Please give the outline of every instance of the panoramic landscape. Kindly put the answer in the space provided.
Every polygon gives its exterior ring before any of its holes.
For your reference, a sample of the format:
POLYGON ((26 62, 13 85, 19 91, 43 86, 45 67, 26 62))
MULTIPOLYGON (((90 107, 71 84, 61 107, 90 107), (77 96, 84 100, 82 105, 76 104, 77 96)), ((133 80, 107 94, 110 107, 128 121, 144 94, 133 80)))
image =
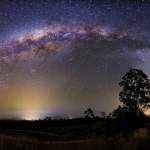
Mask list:
POLYGON ((147 0, 47 0, 1 0, 0 3, 0 149, 5 150, 11 149, 18 150, 76 150, 80 149, 87 150, 150 150, 150 44, 150 2, 147 0))

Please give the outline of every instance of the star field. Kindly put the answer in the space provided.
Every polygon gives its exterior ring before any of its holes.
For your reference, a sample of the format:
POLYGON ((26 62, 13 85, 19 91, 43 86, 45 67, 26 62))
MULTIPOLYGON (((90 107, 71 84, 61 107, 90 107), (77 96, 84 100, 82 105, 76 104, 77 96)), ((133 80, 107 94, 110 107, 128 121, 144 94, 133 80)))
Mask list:
POLYGON ((27 118, 31 115, 34 119, 46 116, 71 116, 75 117, 84 115, 83 113, 89 106, 93 109, 96 115, 100 115, 101 111, 111 112, 119 103, 118 96, 120 89, 118 84, 123 76, 129 69, 134 68, 141 69, 150 77, 150 63, 149 59, 150 55, 150 17, 149 13, 150 9, 150 3, 147 1, 126 1, 122 0, 118 1, 111 1, 85 0, 81 1, 75 0, 29 0, 23 1, 11 0, 5 0, 0 3, 0 76, 0 104, 1 117, 8 117, 27 118))

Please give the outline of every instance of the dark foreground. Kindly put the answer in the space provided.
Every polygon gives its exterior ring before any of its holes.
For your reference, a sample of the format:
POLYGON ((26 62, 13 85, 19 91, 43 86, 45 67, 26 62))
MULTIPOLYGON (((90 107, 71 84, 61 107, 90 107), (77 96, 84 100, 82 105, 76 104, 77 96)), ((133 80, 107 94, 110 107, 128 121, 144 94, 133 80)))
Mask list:
POLYGON ((1 128, 0 143, 0 150, 11 150, 9 149, 18 150, 150 150, 150 127, 148 122, 146 127, 139 128, 130 130, 131 129, 119 130, 115 125, 114 120, 102 119, 98 118, 94 119, 89 119, 79 118, 81 119, 75 119, 71 120, 67 119, 65 120, 58 120, 52 121, 54 120, 44 121, 43 120, 37 121, 0 121, 1 128))

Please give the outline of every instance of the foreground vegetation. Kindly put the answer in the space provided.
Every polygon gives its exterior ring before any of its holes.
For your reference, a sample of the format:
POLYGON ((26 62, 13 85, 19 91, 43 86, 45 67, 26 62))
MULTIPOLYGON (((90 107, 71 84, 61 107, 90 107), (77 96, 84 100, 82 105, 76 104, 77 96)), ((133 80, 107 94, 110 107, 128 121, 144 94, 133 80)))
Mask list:
MULTIPOLYGON (((91 137, 88 136, 87 139, 69 140, 55 141, 46 141, 48 140, 42 141, 37 139, 32 137, 32 138, 27 136, 17 135, 9 136, 11 135, 1 134, 0 137, 0 149, 4 150, 8 150, 13 148, 13 150, 82 150, 131 150, 141 150, 141 149, 145 150, 149 150, 150 146, 150 130, 147 128, 141 128, 129 133, 123 134, 119 133, 111 136, 104 135, 100 135, 95 137, 92 134, 91 137)), ((96 125, 95 123, 91 129, 95 130, 94 129, 96 125)), ((69 132, 70 129, 68 129, 70 127, 67 127, 68 132, 69 132)), ((67 134, 65 135, 70 134, 72 133, 64 133, 67 134)), ((82 130, 84 131, 82 132, 88 132, 86 131, 82 130)), ((98 133, 93 133, 93 134, 97 134, 98 133)), ((57 130, 61 130, 63 129, 59 129, 57 130)), ((82 125, 80 128, 83 127, 82 125)))
POLYGON ((118 126, 118 125, 115 119, 106 118, 104 119, 99 118, 99 122, 98 120, 95 121, 93 117, 88 120, 83 118, 71 120, 67 120, 43 121, 0 121, 0 124, 4 124, 7 126, 4 128, 1 126, 0 141, 0 149, 5 150, 13 149, 14 150, 143 150, 149 150, 150 146, 150 121, 147 117, 147 124, 145 127, 133 129, 127 129, 122 126, 118 126), (34 129, 34 124, 38 125, 37 123, 46 125, 41 128, 39 127, 34 129), (17 127, 17 123, 18 125, 22 124, 26 125, 26 129, 23 125, 19 130, 17 127), (15 124, 17 128, 6 128, 11 126, 11 125, 15 124), (59 126, 57 125, 62 124, 63 121, 66 124, 63 126, 59 126), (55 122, 57 126, 55 128, 55 122), (81 125, 79 122, 82 121, 81 125), (76 125, 71 124, 75 123, 76 125))

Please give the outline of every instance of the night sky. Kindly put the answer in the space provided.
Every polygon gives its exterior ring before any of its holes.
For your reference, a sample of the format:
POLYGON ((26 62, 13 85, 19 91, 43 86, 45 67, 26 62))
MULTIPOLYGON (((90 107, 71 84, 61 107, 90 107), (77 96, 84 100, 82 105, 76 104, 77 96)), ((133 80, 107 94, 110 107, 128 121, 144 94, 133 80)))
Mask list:
POLYGON ((118 84, 127 71, 132 68, 141 69, 150 77, 150 2, 142 0, 137 1, 119 0, 69 0, 1 0, 0 3, 0 118, 36 119, 48 116, 55 117, 80 117, 84 116, 84 111, 89 107, 93 109, 95 115, 100 115, 101 111, 105 111, 109 113, 119 105, 119 93, 121 89, 118 84))

